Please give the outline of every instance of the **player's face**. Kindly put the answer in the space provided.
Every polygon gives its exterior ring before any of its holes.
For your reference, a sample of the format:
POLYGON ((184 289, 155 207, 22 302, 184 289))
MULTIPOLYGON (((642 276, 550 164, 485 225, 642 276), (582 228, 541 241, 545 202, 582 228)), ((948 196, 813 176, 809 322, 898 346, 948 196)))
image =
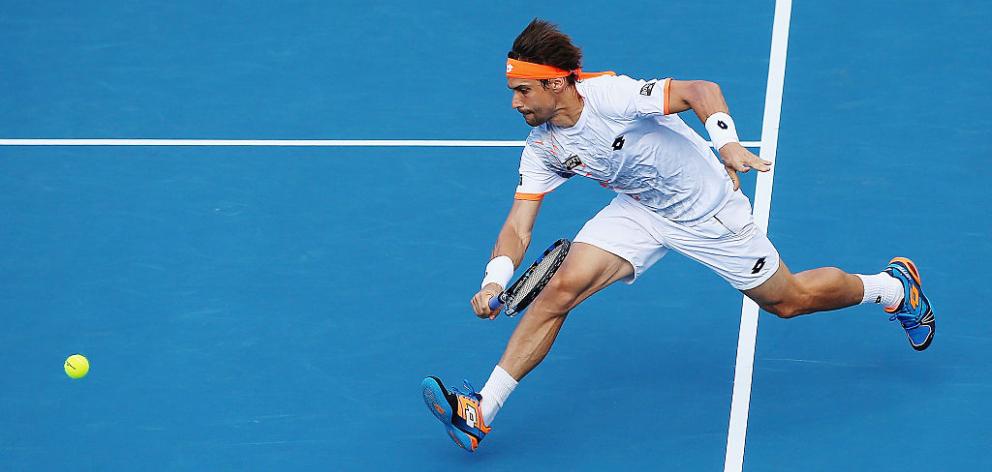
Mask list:
POLYGON ((511 106, 522 114, 527 124, 533 127, 540 126, 553 118, 556 108, 556 96, 550 89, 543 87, 539 80, 525 79, 508 79, 508 86, 513 92, 511 106))

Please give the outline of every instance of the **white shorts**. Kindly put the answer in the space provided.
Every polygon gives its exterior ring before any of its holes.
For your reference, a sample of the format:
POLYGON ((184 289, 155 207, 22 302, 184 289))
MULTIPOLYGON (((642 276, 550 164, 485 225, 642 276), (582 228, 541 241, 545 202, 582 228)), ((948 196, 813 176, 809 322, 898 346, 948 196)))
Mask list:
POLYGON ((642 205, 626 194, 621 194, 583 226, 574 241, 592 245, 612 253, 628 261, 634 268, 633 275, 624 280, 629 284, 663 257, 670 248, 709 267, 738 290, 747 290, 761 285, 777 271, 780 263, 779 254, 762 230, 754 224, 748 199, 738 190, 713 217, 689 224, 676 223, 665 218, 642 205))

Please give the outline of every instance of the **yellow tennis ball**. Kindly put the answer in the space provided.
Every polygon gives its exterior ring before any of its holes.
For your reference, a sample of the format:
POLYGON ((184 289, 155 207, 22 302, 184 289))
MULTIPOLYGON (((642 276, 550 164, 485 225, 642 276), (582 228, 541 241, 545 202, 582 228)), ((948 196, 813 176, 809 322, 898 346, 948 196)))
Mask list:
POLYGON ((89 370, 89 362, 86 357, 80 354, 74 354, 67 358, 64 365, 64 370, 69 377, 76 379, 86 376, 89 370))

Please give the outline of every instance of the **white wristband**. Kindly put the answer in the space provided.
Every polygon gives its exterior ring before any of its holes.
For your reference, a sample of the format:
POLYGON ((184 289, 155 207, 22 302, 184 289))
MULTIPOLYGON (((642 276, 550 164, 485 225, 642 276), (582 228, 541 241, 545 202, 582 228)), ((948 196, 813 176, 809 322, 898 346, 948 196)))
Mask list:
POLYGON ((724 112, 718 112, 709 116, 705 122, 705 126, 710 136, 714 148, 718 151, 725 145, 731 142, 739 142, 739 140, 733 120, 730 115, 724 112))
POLYGON ((507 256, 498 256, 490 261, 486 267, 486 273, 481 285, 483 287, 490 283, 495 283, 505 290, 509 281, 512 277, 514 270, 514 265, 512 260, 507 256))

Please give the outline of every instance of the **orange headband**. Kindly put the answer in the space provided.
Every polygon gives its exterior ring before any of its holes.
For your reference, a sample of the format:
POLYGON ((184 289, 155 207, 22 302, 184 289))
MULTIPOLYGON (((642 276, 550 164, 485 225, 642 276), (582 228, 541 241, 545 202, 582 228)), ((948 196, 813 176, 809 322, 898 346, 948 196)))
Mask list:
POLYGON ((573 73, 577 75, 579 79, 584 79, 606 75, 617 75, 612 71, 583 73, 581 68, 569 71, 552 66, 511 59, 508 58, 506 65, 506 78, 532 79, 539 80, 554 78, 566 77, 573 73))

